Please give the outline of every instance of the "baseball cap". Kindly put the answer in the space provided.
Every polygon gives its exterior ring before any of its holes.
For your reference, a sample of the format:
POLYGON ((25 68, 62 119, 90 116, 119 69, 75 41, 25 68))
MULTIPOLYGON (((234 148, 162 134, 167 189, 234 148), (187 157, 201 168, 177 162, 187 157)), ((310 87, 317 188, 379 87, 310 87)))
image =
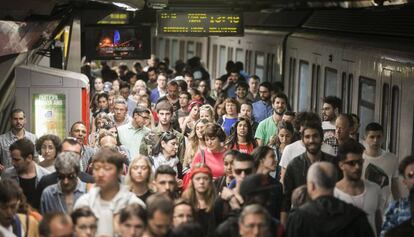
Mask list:
POLYGON ((276 188, 276 184, 271 183, 269 178, 265 175, 261 174, 253 174, 245 177, 241 184, 239 192, 242 196, 247 196, 256 193, 276 188))

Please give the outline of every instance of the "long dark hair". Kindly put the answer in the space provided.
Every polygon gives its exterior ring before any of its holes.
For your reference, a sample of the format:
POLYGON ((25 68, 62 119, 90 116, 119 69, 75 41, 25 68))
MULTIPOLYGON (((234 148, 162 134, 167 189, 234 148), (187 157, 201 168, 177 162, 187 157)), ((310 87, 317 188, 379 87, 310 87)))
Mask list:
POLYGON ((247 144, 253 144, 253 148, 257 146, 256 140, 254 139, 252 126, 249 120, 243 117, 242 117, 232 126, 231 133, 226 143, 226 144, 231 150, 235 145, 237 150, 239 149, 237 127, 240 122, 246 122, 248 129, 246 140, 247 144))
POLYGON ((160 136, 160 138, 158 142, 154 147, 152 151, 152 155, 155 156, 156 156, 162 152, 162 148, 161 144, 163 140, 165 142, 167 143, 169 141, 177 138, 175 134, 172 132, 163 132, 160 136))

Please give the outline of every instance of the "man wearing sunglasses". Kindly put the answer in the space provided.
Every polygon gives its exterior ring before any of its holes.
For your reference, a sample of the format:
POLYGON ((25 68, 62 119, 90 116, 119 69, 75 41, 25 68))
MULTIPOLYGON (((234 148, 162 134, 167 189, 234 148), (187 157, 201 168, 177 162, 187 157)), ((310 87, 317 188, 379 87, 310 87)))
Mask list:
POLYGON ((255 173, 253 159, 251 155, 243 153, 238 153, 234 159, 232 168, 234 180, 229 184, 229 187, 223 187, 223 189, 219 196, 217 203, 217 211, 222 212, 216 216, 221 217, 224 219, 219 218, 218 224, 225 220, 230 213, 231 210, 237 210, 241 209, 244 201, 240 192, 240 186, 244 179, 249 175, 255 173))
MULTIPOLYGON (((386 232, 396 226, 399 225, 408 220, 413 216, 410 209, 410 201, 406 196, 397 200, 392 201, 388 206, 385 212, 384 222, 382 228, 381 237, 383 237, 386 232)), ((406 186, 408 190, 412 190, 414 187, 414 156, 408 156, 401 161, 398 169, 400 174, 403 178, 402 182, 406 186)))
POLYGON ((379 234, 381 223, 381 208, 384 201, 380 187, 377 184, 367 180, 362 179, 362 171, 364 160, 362 156, 364 148, 361 144, 351 139, 338 146, 338 151, 339 167, 343 174, 343 178, 337 183, 334 192, 334 196, 363 210, 367 215, 368 220, 374 232, 379 234))
POLYGON ((41 196, 40 207, 40 211, 43 215, 49 212, 58 211, 63 212, 68 214, 72 212, 73 205, 80 196, 86 193, 86 184, 78 179, 78 176, 80 172, 79 156, 73 152, 63 152, 58 155, 55 162, 55 166, 58 179, 58 183, 50 186, 46 188, 43 192, 41 196))
POLYGON ((151 130, 145 126, 145 121, 150 118, 150 110, 142 106, 137 106, 133 112, 133 118, 131 123, 123 125, 118 128, 118 134, 119 140, 130 152, 132 158, 139 154, 139 148, 143 139, 151 130))

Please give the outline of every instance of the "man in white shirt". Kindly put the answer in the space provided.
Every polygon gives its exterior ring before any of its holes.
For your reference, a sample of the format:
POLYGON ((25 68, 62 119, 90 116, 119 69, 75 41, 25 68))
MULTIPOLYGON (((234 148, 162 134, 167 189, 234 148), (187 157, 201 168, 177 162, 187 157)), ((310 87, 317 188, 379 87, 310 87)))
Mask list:
POLYGON ((335 135, 335 122, 338 115, 341 111, 341 99, 335 96, 327 96, 323 99, 322 116, 322 126, 324 133, 324 140, 330 137, 336 136, 335 135))
MULTIPOLYGON (((394 200, 400 199, 400 192, 398 182, 399 182, 398 175, 398 168, 399 160, 395 155, 380 148, 383 142, 383 127, 379 124, 374 122, 367 125, 365 131, 365 150, 363 154, 364 161, 363 172, 363 178, 378 184, 382 189, 384 197, 386 201, 385 206, 390 200, 389 198, 391 193, 394 200)), ((383 209, 387 206, 381 208, 383 209)))
POLYGON ((343 178, 337 183, 334 192, 334 196, 363 210, 367 213, 368 220, 376 236, 380 233, 381 227, 381 221, 382 215, 381 211, 382 201, 382 195, 380 187, 376 184, 367 180, 362 180, 362 169, 364 161, 362 157, 364 147, 359 143, 351 139, 339 146, 338 152, 339 166, 343 174, 343 178))
POLYGON ((113 221, 119 213, 121 209, 130 204, 135 203, 145 207, 145 203, 133 193, 128 190, 128 188, 120 184, 120 177, 123 170, 123 156, 119 153, 106 148, 103 148, 93 156, 93 174, 96 184, 90 191, 79 198, 74 205, 74 210, 87 206, 91 208, 98 220, 97 236, 114 236, 113 221))

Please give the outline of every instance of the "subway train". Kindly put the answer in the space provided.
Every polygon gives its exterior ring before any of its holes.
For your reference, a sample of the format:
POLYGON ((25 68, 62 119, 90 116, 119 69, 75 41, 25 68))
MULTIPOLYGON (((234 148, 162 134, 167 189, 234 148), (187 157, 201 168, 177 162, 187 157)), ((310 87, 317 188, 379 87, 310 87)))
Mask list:
POLYGON ((414 85, 413 81, 414 75, 414 32, 411 27, 414 22, 413 8, 403 7, 399 8, 354 9, 348 10, 343 9, 279 12, 246 17, 244 37, 213 37, 196 38, 159 36, 155 40, 155 54, 161 58, 168 57, 173 61, 179 58, 189 59, 197 54, 208 69, 213 79, 225 74, 225 65, 228 60, 243 62, 245 71, 251 75, 258 75, 263 81, 283 81, 285 93, 289 96, 292 108, 296 111, 310 111, 319 112, 322 107, 322 97, 329 95, 336 95, 342 99, 343 112, 357 114, 360 118, 360 139, 363 139, 364 129, 369 122, 375 121, 381 123, 385 130, 384 148, 398 155, 400 159, 414 153, 414 85))

